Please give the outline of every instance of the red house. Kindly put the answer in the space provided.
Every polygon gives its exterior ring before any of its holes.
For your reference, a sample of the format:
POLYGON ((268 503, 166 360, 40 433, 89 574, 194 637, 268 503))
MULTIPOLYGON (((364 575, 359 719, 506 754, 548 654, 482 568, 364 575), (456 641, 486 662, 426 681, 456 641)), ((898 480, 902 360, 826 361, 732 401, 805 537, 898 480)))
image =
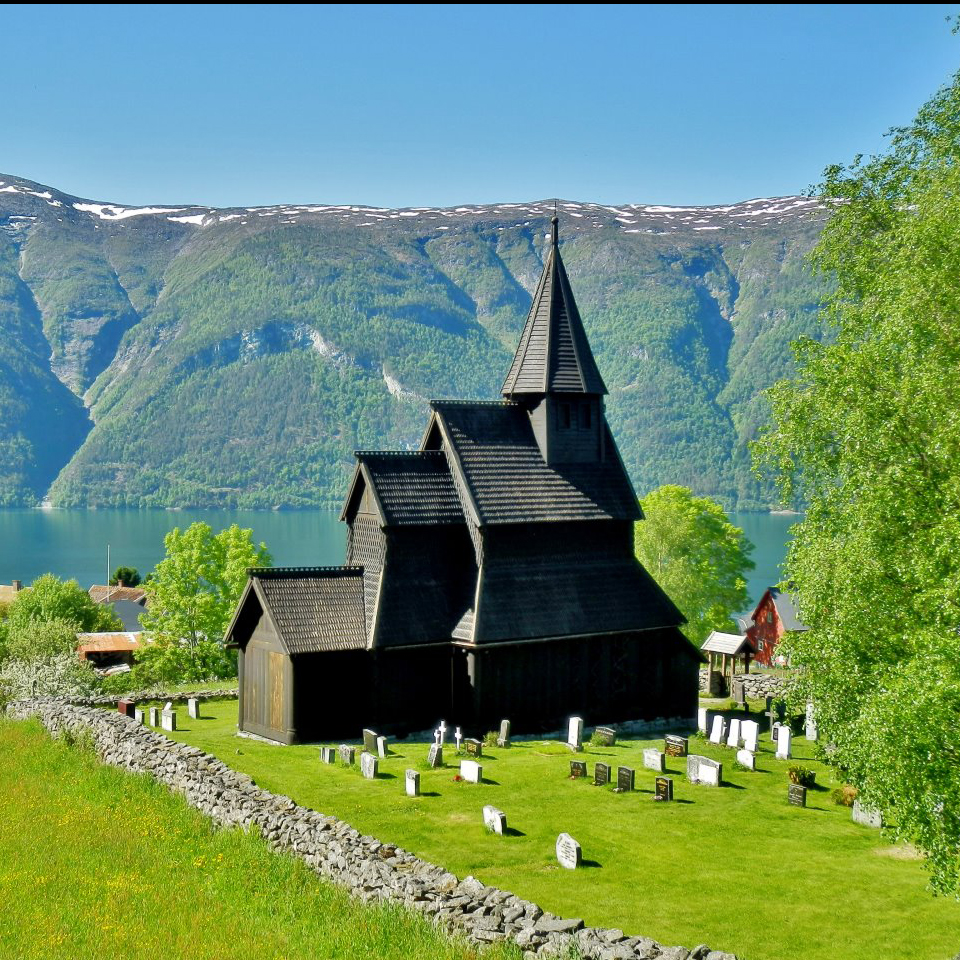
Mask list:
POLYGON ((781 665, 776 662, 777 655, 776 650, 781 638, 785 633, 804 631, 809 628, 799 620, 795 603, 790 594, 771 586, 766 590, 753 613, 752 624, 745 632, 755 649, 754 660, 764 666, 781 665))

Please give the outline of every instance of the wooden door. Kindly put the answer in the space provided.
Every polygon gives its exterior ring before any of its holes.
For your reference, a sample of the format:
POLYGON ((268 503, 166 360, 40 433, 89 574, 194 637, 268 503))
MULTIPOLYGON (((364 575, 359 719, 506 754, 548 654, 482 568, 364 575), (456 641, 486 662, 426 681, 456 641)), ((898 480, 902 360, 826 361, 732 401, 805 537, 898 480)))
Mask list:
POLYGON ((283 720, 284 680, 284 664, 285 658, 283 654, 271 651, 269 655, 269 676, 268 680, 269 702, 269 726, 276 731, 282 731, 284 727, 283 720))

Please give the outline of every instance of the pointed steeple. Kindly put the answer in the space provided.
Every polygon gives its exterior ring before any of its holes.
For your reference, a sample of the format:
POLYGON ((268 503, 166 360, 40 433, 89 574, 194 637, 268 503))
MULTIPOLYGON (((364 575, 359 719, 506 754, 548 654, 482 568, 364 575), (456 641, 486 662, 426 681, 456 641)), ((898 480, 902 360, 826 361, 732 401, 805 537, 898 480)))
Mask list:
POLYGON ((558 217, 552 217, 552 243, 531 306, 515 357, 501 391, 503 396, 511 398, 517 395, 542 395, 554 393, 605 395, 607 391, 593 358, 559 250, 558 237, 558 217))

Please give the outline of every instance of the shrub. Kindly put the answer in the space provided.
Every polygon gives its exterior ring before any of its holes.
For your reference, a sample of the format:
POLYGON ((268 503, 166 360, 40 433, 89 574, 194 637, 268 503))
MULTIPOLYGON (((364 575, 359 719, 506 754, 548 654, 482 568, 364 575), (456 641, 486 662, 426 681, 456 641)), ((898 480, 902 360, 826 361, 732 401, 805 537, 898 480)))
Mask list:
POLYGON ((798 765, 795 765, 788 768, 788 777, 792 783, 801 785, 807 787, 812 787, 815 785, 816 777, 815 771, 798 765))
POLYGON ((848 807, 852 807, 855 800, 858 794, 857 788, 850 785, 845 785, 834 790, 831 795, 835 804, 848 807))
POLYGON ((80 661, 75 653, 62 653, 51 657, 29 661, 9 660, 0 667, 0 689, 9 699, 27 699, 33 697, 58 697, 68 699, 83 699, 94 695, 97 691, 97 677, 92 667, 84 661, 80 661))
POLYGON ((495 731, 489 731, 484 735, 483 742, 484 746, 496 748, 499 734, 495 731))
POLYGON ((594 731, 591 736, 589 742, 590 746, 606 746, 603 736, 598 733, 599 732, 594 731))

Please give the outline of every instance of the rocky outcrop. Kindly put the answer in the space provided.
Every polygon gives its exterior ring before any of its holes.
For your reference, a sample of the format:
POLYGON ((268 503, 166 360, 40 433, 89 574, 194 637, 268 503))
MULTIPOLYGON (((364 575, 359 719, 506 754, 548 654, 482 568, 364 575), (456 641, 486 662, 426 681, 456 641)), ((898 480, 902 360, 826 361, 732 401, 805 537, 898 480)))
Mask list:
POLYGON ((195 747, 176 742, 118 713, 51 700, 30 700, 8 704, 7 715, 21 719, 35 714, 51 734, 90 735, 103 762, 134 772, 149 773, 222 827, 256 828, 272 848, 297 856, 319 875, 345 887, 365 902, 394 901, 426 915, 438 926, 482 944, 510 939, 518 944, 527 958, 559 956, 575 947, 584 960, 736 960, 736 956, 701 945, 694 948, 668 947, 642 936, 628 936, 622 930, 586 927, 581 919, 559 918, 533 903, 468 876, 462 880, 445 869, 422 860, 399 847, 359 833, 346 822, 300 806, 287 797, 261 789, 248 777, 195 747))

